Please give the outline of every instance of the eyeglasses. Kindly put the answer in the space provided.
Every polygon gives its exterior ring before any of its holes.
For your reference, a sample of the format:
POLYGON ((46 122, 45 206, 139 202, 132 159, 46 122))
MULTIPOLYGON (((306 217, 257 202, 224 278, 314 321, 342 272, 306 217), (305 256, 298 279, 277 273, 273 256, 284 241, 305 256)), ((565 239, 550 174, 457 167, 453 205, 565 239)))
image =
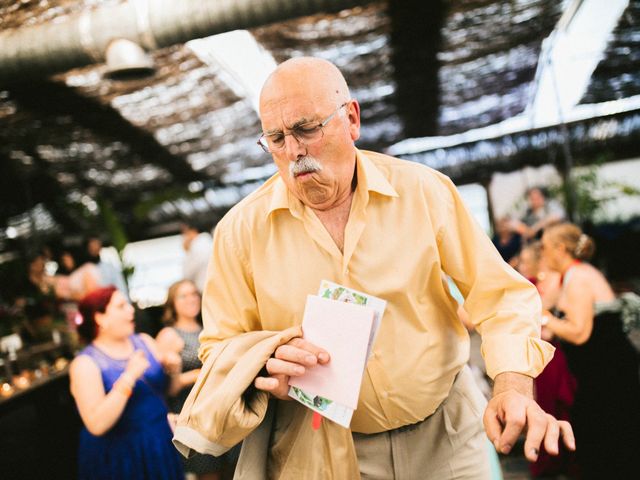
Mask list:
POLYGON ((334 110, 325 120, 319 123, 313 122, 309 122, 294 126, 288 134, 281 131, 268 134, 263 133, 257 141, 258 145, 267 153, 273 153, 282 150, 285 146, 285 137, 291 135, 302 145, 310 145, 320 140, 323 136, 323 129, 342 108, 349 104, 349 102, 345 102, 334 110))

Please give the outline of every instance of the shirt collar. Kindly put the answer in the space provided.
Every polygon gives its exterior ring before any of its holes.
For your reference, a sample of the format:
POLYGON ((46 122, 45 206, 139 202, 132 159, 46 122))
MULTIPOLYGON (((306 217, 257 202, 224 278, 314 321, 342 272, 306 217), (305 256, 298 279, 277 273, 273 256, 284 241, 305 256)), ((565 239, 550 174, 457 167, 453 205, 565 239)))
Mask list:
MULTIPOLYGON (((358 180, 358 185, 355 191, 368 192, 373 191, 382 195, 393 197, 398 197, 399 195, 382 173, 368 157, 358 149, 355 149, 357 166, 358 180)), ((267 212, 267 217, 276 210, 281 209, 289 209, 294 216, 300 216, 303 208, 302 202, 290 193, 279 173, 275 173, 274 182, 273 193, 268 211, 267 212)))
MULTIPOLYGON (((289 199, 290 193, 287 187, 281 177, 279 173, 276 173, 273 178, 274 182, 273 193, 271 197, 271 201, 267 213, 267 217, 276 210, 281 209, 289 209, 290 203, 289 199)), ((297 199, 294 196, 291 203, 297 199)))
POLYGON ((358 188, 362 187, 368 191, 373 191, 386 196, 393 197, 398 197, 399 195, 376 165, 361 151, 356 149, 358 180, 358 188))

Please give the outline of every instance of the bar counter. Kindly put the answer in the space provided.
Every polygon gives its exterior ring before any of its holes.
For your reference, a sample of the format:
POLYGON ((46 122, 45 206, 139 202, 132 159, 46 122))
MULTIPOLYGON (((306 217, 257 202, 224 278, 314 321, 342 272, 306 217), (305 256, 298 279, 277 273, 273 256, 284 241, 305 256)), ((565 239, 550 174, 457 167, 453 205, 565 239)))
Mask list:
POLYGON ((58 362, 59 370, 53 367, 40 369, 39 374, 21 375, 23 388, 17 388, 22 382, 14 377, 14 389, 11 395, 6 385, 0 399, 0 478, 10 480, 48 479, 72 480, 77 477, 77 444, 81 423, 69 390, 68 361, 58 362))

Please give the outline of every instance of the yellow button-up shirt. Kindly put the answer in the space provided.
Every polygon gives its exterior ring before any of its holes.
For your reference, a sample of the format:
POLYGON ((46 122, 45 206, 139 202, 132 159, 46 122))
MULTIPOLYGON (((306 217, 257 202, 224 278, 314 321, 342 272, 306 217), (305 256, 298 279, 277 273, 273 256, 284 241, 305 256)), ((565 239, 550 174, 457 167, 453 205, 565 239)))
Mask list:
POLYGON ((278 173, 238 204, 217 224, 203 301, 204 330, 201 337, 203 357, 213 343, 251 330, 281 330, 301 323, 307 294, 316 294, 323 278, 388 301, 374 348, 363 377, 359 402, 351 424, 353 432, 374 433, 418 422, 430 415, 447 396, 457 373, 468 360, 469 348, 468 334, 456 314, 457 305, 442 280, 442 271, 451 277, 465 297, 464 305, 483 340, 482 350, 490 377, 508 371, 537 376, 552 356, 553 347, 540 340, 540 302, 535 288, 502 260, 490 241, 472 217, 449 178, 425 166, 375 153, 356 150, 358 180, 344 237, 344 253, 340 251, 314 212, 289 192, 278 173))

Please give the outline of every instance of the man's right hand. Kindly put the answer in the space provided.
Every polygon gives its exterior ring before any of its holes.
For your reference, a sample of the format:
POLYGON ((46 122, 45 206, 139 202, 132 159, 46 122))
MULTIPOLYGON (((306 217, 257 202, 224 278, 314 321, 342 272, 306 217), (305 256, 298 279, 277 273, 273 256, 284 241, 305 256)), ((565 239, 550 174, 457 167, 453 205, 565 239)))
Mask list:
POLYGON ((269 377, 256 377, 254 384, 256 388, 270 393, 275 397, 282 400, 291 400, 288 396, 289 387, 288 384, 290 376, 300 376, 304 374, 307 368, 311 368, 318 364, 325 364, 329 362, 330 358, 328 352, 301 338, 295 338, 277 348, 274 356, 267 361, 266 367, 269 377))

